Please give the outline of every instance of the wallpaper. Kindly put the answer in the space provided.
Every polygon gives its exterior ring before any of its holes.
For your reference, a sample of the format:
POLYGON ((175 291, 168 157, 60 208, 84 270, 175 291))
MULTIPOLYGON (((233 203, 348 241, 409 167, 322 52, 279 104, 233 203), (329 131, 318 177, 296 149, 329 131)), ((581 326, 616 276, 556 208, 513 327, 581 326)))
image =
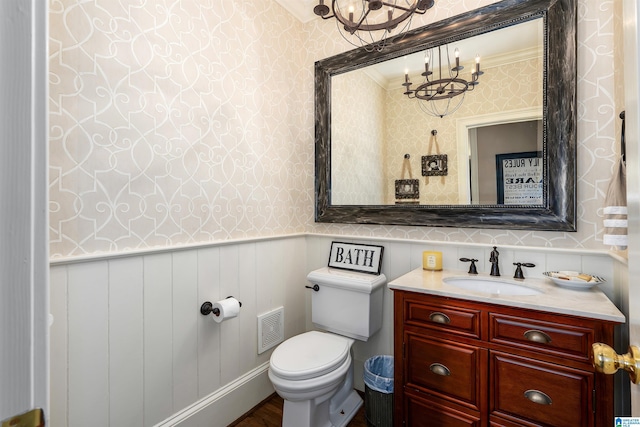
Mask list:
POLYGON ((378 205, 383 203, 384 164, 384 154, 386 119, 388 115, 384 100, 385 92, 382 87, 363 71, 356 71, 332 77, 331 89, 332 93, 332 104, 331 141, 343 141, 342 145, 332 143, 331 158, 332 177, 341 177, 332 180, 331 197, 334 204, 378 205), (367 102, 357 101, 365 94, 367 102))
POLYGON ((200 0, 50 1, 50 247, 52 257, 69 256, 296 232, 305 230, 310 205, 313 128, 302 125, 305 114, 311 116, 313 110, 302 110, 300 89, 304 74, 302 24, 289 16, 276 2, 200 0))
MULTIPOLYGON (((164 0, 50 0, 50 253, 54 258, 302 232, 321 232, 367 236, 516 245, 602 249, 602 204, 618 148, 614 69, 614 1, 580 0, 578 35, 578 232, 567 233, 314 223, 314 120, 313 67, 316 60, 353 48, 338 35, 334 23, 317 19, 302 25, 274 1, 164 0)), ((413 28, 491 3, 478 0, 438 0, 433 10, 414 20, 413 28)))

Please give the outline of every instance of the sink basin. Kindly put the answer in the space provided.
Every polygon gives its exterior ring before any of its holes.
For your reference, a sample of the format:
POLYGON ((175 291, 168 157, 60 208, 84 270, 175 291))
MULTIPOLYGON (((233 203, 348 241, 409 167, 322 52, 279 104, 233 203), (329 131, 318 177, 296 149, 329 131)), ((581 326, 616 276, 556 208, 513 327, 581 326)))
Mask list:
POLYGON ((496 278, 497 279, 477 277, 464 276, 462 277, 447 277, 442 280, 447 284, 462 289, 496 295, 517 295, 522 296, 537 295, 542 293, 541 291, 517 284, 512 281, 508 281, 496 278))

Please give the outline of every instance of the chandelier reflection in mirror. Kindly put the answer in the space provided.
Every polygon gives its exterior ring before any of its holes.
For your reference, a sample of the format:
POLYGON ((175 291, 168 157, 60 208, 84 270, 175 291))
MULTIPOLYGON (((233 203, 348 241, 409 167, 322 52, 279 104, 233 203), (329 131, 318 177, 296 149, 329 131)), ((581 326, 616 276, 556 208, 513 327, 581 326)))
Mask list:
POLYGON ((325 4, 325 0, 318 0, 319 2, 314 8, 314 13, 324 19, 335 18, 338 29, 343 38, 356 47, 364 46, 369 51, 375 50, 379 51, 384 48, 387 38, 393 35, 402 34, 410 28, 411 19, 414 14, 424 14, 429 9, 434 6, 435 0, 331 0, 331 8, 325 4))
POLYGON ((457 47, 454 52, 455 60, 455 66, 451 67, 448 45, 437 47, 438 64, 434 64, 434 54, 435 48, 425 51, 424 72, 420 75, 424 77, 424 81, 414 89, 411 89, 412 84, 409 78, 409 71, 405 69, 405 82, 401 84, 406 88, 404 94, 410 99, 418 100, 421 109, 428 114, 440 118, 453 113, 460 108, 464 100, 466 93, 472 91, 479 83, 479 78, 483 73, 480 69, 480 57, 476 54, 475 63, 471 71, 470 80, 465 80, 460 73, 464 68, 460 63, 459 52, 457 47), (442 50, 444 49, 446 56, 446 67, 443 72, 442 50))

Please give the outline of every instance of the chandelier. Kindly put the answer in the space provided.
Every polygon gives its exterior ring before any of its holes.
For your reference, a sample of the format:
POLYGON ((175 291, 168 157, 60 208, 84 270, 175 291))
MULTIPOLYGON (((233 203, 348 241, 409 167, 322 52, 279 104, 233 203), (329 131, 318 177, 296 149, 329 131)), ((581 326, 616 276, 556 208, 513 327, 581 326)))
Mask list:
POLYGON ((382 50, 391 32, 397 29, 400 24, 404 23, 402 28, 396 32, 400 34, 409 29, 413 13, 423 14, 434 5, 436 0, 331 0, 331 8, 324 4, 326 0, 318 0, 319 2, 314 8, 314 13, 324 19, 335 18, 338 29, 343 38, 355 46, 366 46, 368 50, 382 50))
POLYGON ((471 71, 470 80, 465 80, 459 73, 465 68, 460 65, 459 51, 455 48, 455 66, 451 67, 448 47, 445 44, 444 49, 446 53, 446 68, 443 73, 442 46, 437 46, 438 62, 437 67, 434 63, 434 49, 428 50, 425 54, 424 66, 425 71, 420 75, 424 77, 424 81, 414 89, 410 89, 412 84, 409 78, 408 70, 405 70, 405 82, 401 84, 406 88, 404 94, 410 99, 417 99, 422 110, 431 115, 441 118, 456 111, 462 105, 466 93, 472 91, 479 83, 479 77, 484 74, 480 69, 480 57, 476 55, 474 67, 471 71))

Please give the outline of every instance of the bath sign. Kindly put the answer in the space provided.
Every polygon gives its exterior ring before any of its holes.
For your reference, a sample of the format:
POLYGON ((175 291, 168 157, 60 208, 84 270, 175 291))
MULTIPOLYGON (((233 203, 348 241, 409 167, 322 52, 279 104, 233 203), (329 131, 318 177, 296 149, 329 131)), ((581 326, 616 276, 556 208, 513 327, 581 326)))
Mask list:
POLYGON ((380 274, 382 256, 384 247, 380 246, 357 244, 338 242, 332 242, 331 247, 329 263, 329 267, 355 271, 373 274, 380 274))

